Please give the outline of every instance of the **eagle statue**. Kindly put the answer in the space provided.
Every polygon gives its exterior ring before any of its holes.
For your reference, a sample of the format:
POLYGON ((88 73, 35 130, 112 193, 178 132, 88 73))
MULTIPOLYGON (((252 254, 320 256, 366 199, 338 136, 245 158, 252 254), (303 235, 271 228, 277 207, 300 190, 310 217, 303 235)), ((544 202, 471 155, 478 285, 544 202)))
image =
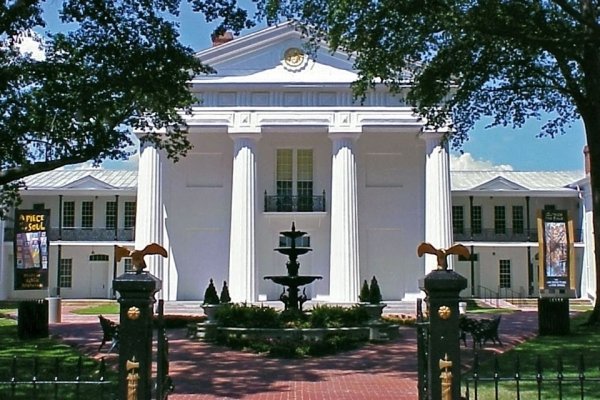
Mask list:
POLYGON ((470 252, 464 245, 458 244, 452 246, 447 249, 437 249, 429 243, 423 242, 417 248, 417 255, 421 257, 425 254, 431 254, 437 256, 438 270, 448 270, 447 260, 447 256, 454 254, 462 256, 468 258, 470 257, 470 252))
POLYGON ((131 257, 133 267, 138 275, 140 274, 146 266, 146 264, 144 260, 144 256, 149 255, 160 255, 166 258, 168 255, 167 251, 160 245, 155 243, 151 243, 146 246, 141 250, 131 250, 125 247, 115 245, 115 256, 117 263, 124 257, 131 257))

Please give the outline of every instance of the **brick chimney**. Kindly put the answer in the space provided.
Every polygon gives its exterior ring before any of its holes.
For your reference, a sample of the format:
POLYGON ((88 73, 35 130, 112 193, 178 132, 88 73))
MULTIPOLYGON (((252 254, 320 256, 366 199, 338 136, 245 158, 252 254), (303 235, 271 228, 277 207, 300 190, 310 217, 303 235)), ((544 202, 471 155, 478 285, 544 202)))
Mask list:
POLYGON ((232 33, 230 32, 226 32, 220 35, 211 35, 212 43, 212 47, 215 47, 229 42, 233 40, 234 38, 232 33))
POLYGON ((589 150, 587 145, 585 145, 583 150, 584 156, 584 162, 585 174, 588 175, 590 174, 590 163, 589 150))

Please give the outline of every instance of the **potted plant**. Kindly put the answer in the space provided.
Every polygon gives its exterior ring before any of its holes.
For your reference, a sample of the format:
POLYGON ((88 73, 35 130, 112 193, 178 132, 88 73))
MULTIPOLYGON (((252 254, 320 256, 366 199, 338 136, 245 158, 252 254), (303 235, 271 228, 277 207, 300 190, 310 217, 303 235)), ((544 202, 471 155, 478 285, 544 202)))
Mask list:
POLYGON ((202 306, 205 314, 209 322, 213 322, 214 316, 220 305, 220 300, 212 278, 211 277, 209 284, 204 293, 204 298, 202 306))
POLYGON ((383 308, 388 305, 382 302, 382 295, 376 278, 374 275, 371 280, 370 287, 365 279, 359 297, 360 302, 359 306, 365 309, 368 313, 370 322, 377 322, 381 317, 383 308))

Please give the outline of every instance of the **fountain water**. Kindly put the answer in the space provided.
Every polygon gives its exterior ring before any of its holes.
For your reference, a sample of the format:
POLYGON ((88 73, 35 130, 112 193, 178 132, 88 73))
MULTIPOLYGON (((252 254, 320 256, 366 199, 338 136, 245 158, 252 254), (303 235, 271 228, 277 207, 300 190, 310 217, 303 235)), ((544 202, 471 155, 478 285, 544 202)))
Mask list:
POLYGON ((299 255, 303 255, 313 249, 306 247, 296 247, 296 239, 300 238, 306 234, 306 232, 296 231, 294 222, 290 231, 279 232, 285 237, 290 239, 291 243, 291 247, 279 247, 274 250, 289 257, 289 261, 286 264, 288 274, 279 276, 267 276, 263 277, 285 287, 279 299, 284 303, 286 310, 301 310, 303 304, 307 299, 304 289, 302 295, 299 295, 299 287, 309 284, 318 279, 322 279, 322 276, 312 275, 298 275, 300 265, 297 259, 299 255), (287 286, 287 295, 285 288, 287 286))

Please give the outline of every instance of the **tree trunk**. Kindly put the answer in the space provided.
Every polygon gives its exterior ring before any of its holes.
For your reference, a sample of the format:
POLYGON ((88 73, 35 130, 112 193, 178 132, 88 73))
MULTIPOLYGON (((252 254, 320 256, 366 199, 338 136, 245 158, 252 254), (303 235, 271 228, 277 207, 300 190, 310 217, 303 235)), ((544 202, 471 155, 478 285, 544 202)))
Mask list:
POLYGON ((593 311, 588 321, 588 325, 600 323, 600 224, 600 105, 596 105, 591 111, 582 113, 582 117, 584 122, 589 153, 590 169, 590 181, 592 194, 593 214, 593 234, 595 249, 594 255, 596 275, 596 288, 595 303, 593 311))

